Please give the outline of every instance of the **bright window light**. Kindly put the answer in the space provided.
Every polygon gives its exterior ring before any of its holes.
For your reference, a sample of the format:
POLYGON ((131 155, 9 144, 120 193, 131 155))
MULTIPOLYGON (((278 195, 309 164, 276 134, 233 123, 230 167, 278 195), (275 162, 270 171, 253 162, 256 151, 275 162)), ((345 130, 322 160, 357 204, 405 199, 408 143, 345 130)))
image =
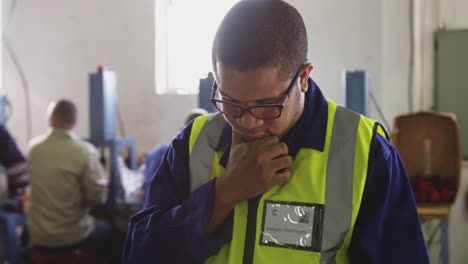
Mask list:
POLYGON ((212 43, 217 29, 222 19, 227 12, 238 0, 156 0, 156 85, 156 92, 159 94, 171 93, 172 94, 191 94, 198 93, 199 80, 206 77, 208 73, 212 71, 211 56, 212 43))

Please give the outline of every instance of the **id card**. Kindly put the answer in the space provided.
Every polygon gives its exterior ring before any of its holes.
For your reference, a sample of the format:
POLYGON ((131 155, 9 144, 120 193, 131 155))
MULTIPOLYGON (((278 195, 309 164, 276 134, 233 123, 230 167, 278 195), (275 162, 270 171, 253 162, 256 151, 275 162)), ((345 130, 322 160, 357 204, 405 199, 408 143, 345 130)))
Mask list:
POLYGON ((260 245, 278 247, 320 252, 321 244, 323 228, 323 221, 324 207, 320 204, 302 203, 265 200, 262 228, 260 235, 260 245))

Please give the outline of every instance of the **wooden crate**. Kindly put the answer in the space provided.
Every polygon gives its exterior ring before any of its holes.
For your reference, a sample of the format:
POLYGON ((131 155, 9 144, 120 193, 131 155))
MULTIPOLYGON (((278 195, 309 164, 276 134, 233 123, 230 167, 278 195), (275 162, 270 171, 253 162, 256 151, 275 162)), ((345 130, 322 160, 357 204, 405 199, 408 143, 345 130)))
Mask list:
MULTIPOLYGON (((455 114, 445 114, 430 112, 419 112, 412 114, 404 115, 400 116, 395 119, 392 141, 399 153, 409 176, 410 180, 414 181, 417 176, 431 180, 435 177, 440 177, 440 179, 454 179, 456 186, 455 192, 457 193, 460 179, 462 157, 456 122, 455 114)), ((441 207, 448 206, 452 203, 438 203, 418 204, 418 207, 441 207)))

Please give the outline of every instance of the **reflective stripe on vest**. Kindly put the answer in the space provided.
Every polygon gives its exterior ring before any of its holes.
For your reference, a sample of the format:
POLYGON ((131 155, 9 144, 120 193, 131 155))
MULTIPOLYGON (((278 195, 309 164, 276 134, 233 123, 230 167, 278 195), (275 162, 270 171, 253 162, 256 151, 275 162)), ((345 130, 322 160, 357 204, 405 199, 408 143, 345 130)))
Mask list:
POLYGON ((353 205, 353 184, 354 160, 357 133, 360 117, 346 108, 338 106, 335 116, 333 126, 327 170, 326 183, 325 204, 324 225, 322 241, 322 247, 320 260, 320 264, 331 263, 335 263, 335 257, 345 238, 350 228, 353 205))
POLYGON ((194 122, 190 137, 190 142, 192 143, 189 148, 190 154, 190 159, 189 163, 191 178, 191 191, 193 191, 205 183, 210 180, 213 161, 218 143, 222 134, 223 129, 226 123, 222 114, 218 113, 210 116, 206 115, 202 116, 194 122), (198 132, 198 137, 196 136, 198 132))
MULTIPOLYGON (((373 137, 375 121, 358 115, 329 101, 328 104, 329 110, 325 148, 323 152, 311 149, 302 148, 298 153, 291 168, 293 176, 285 186, 276 186, 262 196, 257 211, 256 239, 251 263, 281 263, 285 261, 293 263, 348 263, 347 252, 357 214, 359 210, 366 178, 370 143, 373 137), (323 233, 321 247, 321 252, 314 252, 271 247, 259 245, 259 241, 264 203, 265 199, 271 200, 309 202, 325 205, 323 233)), ((209 125, 216 120, 216 115, 209 118, 205 116, 194 121, 203 129, 192 128, 190 140, 192 146, 190 159, 191 181, 200 185, 215 177, 222 175, 223 170, 219 163, 223 150, 216 153, 215 149, 223 130, 224 124, 209 125), (193 167, 192 159, 202 159, 198 156, 204 156, 202 162, 203 166, 193 167), (197 143, 202 138, 207 143, 197 143)), ((217 255, 210 257, 205 263, 242 263, 244 251, 245 230, 247 225, 247 201, 237 203, 234 213, 233 238, 231 242, 223 246, 217 255)))

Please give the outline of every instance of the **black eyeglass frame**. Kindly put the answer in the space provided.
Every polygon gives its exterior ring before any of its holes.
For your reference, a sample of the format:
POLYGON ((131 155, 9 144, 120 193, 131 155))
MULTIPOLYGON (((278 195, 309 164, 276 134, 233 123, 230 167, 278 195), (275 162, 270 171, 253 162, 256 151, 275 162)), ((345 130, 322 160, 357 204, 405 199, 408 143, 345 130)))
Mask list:
MULTIPOLYGON (((216 90, 219 90, 216 80, 214 81, 213 86, 212 92, 210 100, 220 113, 227 114, 218 107, 217 103, 226 104, 234 106, 240 109, 240 114, 237 116, 233 116, 238 118, 243 116, 244 112, 248 112, 254 117, 258 119, 267 120, 272 120, 276 119, 280 117, 284 108, 297 81, 303 68, 302 65, 298 70, 294 76, 285 93, 283 101, 280 103, 255 105, 247 107, 232 102, 228 102, 215 98, 216 90), (280 111, 277 116, 270 118, 259 117, 250 110, 255 108, 276 108, 280 111)), ((221 91, 219 91, 221 94, 222 95, 221 91)))

